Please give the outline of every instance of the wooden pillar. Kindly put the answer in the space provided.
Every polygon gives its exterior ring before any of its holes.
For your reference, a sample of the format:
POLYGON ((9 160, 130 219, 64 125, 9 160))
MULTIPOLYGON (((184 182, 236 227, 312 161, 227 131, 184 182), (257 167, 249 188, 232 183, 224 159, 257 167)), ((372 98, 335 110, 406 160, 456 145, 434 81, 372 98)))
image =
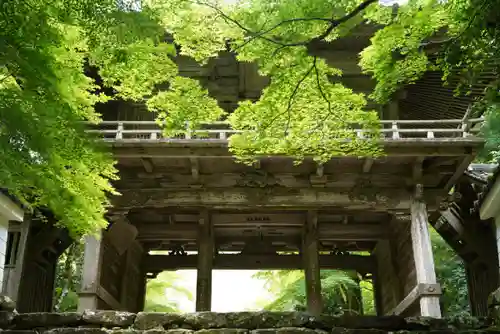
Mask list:
POLYGON ((322 312, 322 307, 321 284, 319 260, 318 236, 317 231, 317 213, 313 211, 309 211, 307 214, 307 218, 304 231, 302 255, 305 273, 307 308, 308 312, 313 315, 320 315, 322 312))
MULTIPOLYGON (((415 266, 417 284, 437 284, 431 242, 428 227, 428 219, 426 206, 422 199, 422 185, 417 185, 416 189, 416 193, 411 205, 411 235, 415 266)), ((420 311, 422 316, 426 316, 440 318, 441 314, 439 300, 439 296, 433 295, 422 295, 419 300, 420 304, 420 311)))
POLYGON ((97 237, 89 235, 85 237, 84 261, 83 265, 81 287, 81 291, 79 295, 78 311, 90 310, 94 310, 98 309, 98 303, 99 299, 98 294, 98 290, 100 283, 100 277, 102 261, 102 232, 97 237))
POLYGON ((142 279, 137 283, 139 284, 138 291, 138 298, 137 302, 138 302, 137 308, 137 312, 141 312, 144 311, 145 301, 146 300, 147 286, 148 281, 147 277, 147 273, 143 272, 142 273, 142 279))
POLYGON ((383 300, 381 283, 380 281, 378 272, 377 271, 373 273, 372 274, 372 285, 373 291, 374 305, 376 313, 377 316, 381 316, 384 315, 383 304, 383 300))
POLYGON ((209 215, 207 211, 203 211, 200 217, 199 221, 198 248, 197 283, 196 294, 196 312, 205 311, 211 311, 212 278, 212 272, 214 252, 214 247, 212 223, 209 215))

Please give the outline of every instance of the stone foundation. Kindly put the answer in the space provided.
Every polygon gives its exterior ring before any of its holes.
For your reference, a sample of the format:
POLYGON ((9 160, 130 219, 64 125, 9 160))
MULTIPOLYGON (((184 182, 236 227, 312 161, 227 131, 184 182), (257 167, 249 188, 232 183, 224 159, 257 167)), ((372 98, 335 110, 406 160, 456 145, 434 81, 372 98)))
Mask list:
POLYGON ((221 313, 206 312, 182 314, 164 313, 132 313, 112 311, 89 311, 82 313, 32 313, 20 314, 3 310, 0 314, 0 322, 1 334, 33 334, 37 333, 54 334, 137 334, 143 333, 154 334, 189 334, 193 333, 206 334, 269 334, 273 333, 286 334, 350 334, 415 333, 500 333, 487 319, 473 318, 441 319, 419 318, 405 318, 394 316, 381 317, 369 316, 345 316, 341 317, 329 316, 312 317, 304 313, 290 312, 255 312, 221 313))

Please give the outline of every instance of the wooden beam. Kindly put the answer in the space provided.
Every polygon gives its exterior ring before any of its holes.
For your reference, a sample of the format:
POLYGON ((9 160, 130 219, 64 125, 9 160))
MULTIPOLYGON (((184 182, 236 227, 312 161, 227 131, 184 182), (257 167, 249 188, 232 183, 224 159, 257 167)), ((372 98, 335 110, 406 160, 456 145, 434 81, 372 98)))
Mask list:
MULTIPOLYGON (((318 238, 322 241, 330 240, 337 241, 375 241, 388 238, 387 231, 383 229, 380 224, 335 224, 321 223, 318 227, 318 238)), ((137 240, 145 241, 146 240, 172 240, 176 239, 183 240, 196 240, 198 236, 197 226, 193 226, 189 224, 174 224, 167 226, 163 224, 149 224, 145 223, 138 226, 138 232, 137 240)), ((235 241, 247 239, 243 232, 246 229, 257 229, 258 224, 249 223, 245 226, 235 226, 236 228, 228 226, 215 228, 215 238, 231 238, 235 241)), ((283 233, 283 237, 287 235, 292 236, 300 236, 300 230, 296 227, 276 227, 270 226, 271 231, 278 231, 283 233)), ((265 231, 265 227, 260 226, 260 229, 265 231)))
MULTIPOLYGON (((235 226, 259 225, 276 226, 293 226, 302 227, 305 219, 305 211, 288 211, 276 213, 268 210, 264 211, 259 211, 254 210, 243 213, 213 213, 211 218, 214 227, 235 226)), ((387 219, 387 212, 373 213, 336 210, 335 213, 328 213, 318 214, 318 222, 319 226, 326 224, 357 224, 361 223, 376 224, 387 219), (348 222, 345 217, 350 217, 348 222)), ((161 210, 161 213, 164 218, 151 221, 144 215, 150 211, 137 211, 130 214, 128 218, 135 224, 150 223, 173 224, 182 223, 197 224, 200 216, 196 214, 180 213, 179 209, 173 208, 169 210, 161 210)), ((410 221, 408 212, 407 221, 410 221)))
POLYGON ((393 309, 387 314, 392 315, 401 315, 413 305, 423 297, 435 297, 439 298, 442 292, 439 284, 417 284, 417 286, 411 290, 405 298, 393 309))
POLYGON ((196 298, 196 311, 198 312, 211 310, 212 286, 212 273, 214 250, 214 246, 213 231, 209 213, 205 210, 200 214, 199 225, 198 250, 197 265, 197 275, 196 298))
MULTIPOLYGON (((246 249, 255 250, 255 253, 262 250, 260 243, 264 243, 277 252, 297 252, 301 249, 302 237, 267 236, 262 239, 259 237, 252 237, 248 236, 243 240, 236 241, 232 238, 214 238, 215 248, 222 254, 238 253, 246 249), (259 244, 254 244, 257 239, 259 244)), ((375 242, 365 241, 358 242, 340 241, 320 241, 320 252, 326 254, 333 251, 353 252, 372 251, 375 246, 375 242)), ((177 247, 181 243, 184 250, 189 253, 197 251, 197 246, 194 240, 185 241, 171 240, 165 241, 154 240, 150 241, 145 241, 144 245, 147 250, 164 251, 169 251, 177 247)))
MULTIPOLYGON (((215 158, 219 159, 223 158, 232 159, 234 158, 227 148, 228 144, 226 140, 163 140, 152 142, 148 139, 143 141, 135 139, 127 140, 125 139, 119 142, 108 142, 112 148, 115 158, 119 159, 124 158, 139 158, 148 157, 176 159, 188 157, 211 158, 215 158)), ((454 138, 440 138, 428 139, 422 138, 414 139, 382 140, 382 146, 387 156, 459 156, 469 154, 471 147, 478 148, 484 144, 484 140, 480 138, 465 138, 458 137, 454 138)))
POLYGON ((278 213, 268 212, 256 213, 250 212, 252 213, 214 213, 212 216, 213 225, 216 227, 229 226, 248 226, 249 224, 256 225, 288 226, 293 226, 302 227, 303 225, 305 215, 301 213, 278 213))
MULTIPOLYGON (((363 174, 352 169, 352 167, 339 165, 335 173, 316 173, 309 176, 295 172, 281 173, 266 173, 265 178, 247 173, 226 173, 220 172, 196 175, 196 181, 192 173, 176 173, 165 168, 154 173, 149 174, 127 166, 119 166, 121 179, 113 182, 113 186, 121 192, 144 190, 155 190, 187 189, 193 186, 202 186, 208 189, 215 189, 239 187, 243 184, 247 184, 255 181, 262 182, 264 186, 277 186, 295 189, 308 188, 315 183, 322 183, 327 189, 355 187, 360 177, 369 182, 374 187, 388 188, 397 187, 403 184, 412 184, 413 178, 411 171, 391 164, 382 172, 368 174, 369 166, 365 165, 363 174), (396 167, 397 171, 393 170, 391 166, 396 167)), ((444 166, 440 169, 428 173, 422 176, 420 183, 433 185, 456 171, 455 167, 444 166)))
POLYGON ((304 233, 302 251, 302 258, 304 265, 304 271, 306 288, 307 312, 313 315, 320 315, 322 312, 322 308, 321 281, 319 259, 318 236, 317 211, 308 211, 307 218, 304 228, 304 233))
POLYGON ((445 191, 449 192, 458 180, 463 174, 469 165, 473 160, 475 156, 476 155, 470 154, 463 158, 461 163, 457 166, 457 168, 455 172, 449 179, 444 187, 445 191))
MULTIPOLYGON (((417 184, 416 193, 411 206, 411 234, 412 244, 415 266, 417 284, 437 284, 436 276, 433 257, 432 248, 428 226, 428 222, 427 209, 425 203, 421 200, 422 186, 417 184)), ((439 297, 435 296, 425 296, 420 299, 420 310, 422 316, 428 316, 437 318, 441 318, 441 313, 439 301, 439 297)))
POLYGON ((110 293, 103 287, 99 284, 97 287, 97 296, 109 306, 114 310, 122 310, 122 304, 111 295, 113 294, 110 293))
POLYGON ((152 173, 154 170, 154 166, 153 162, 151 158, 142 158, 141 161, 145 171, 148 173, 152 173))
MULTIPOLYGON (((304 269, 303 262, 301 255, 278 255, 274 254, 256 255, 228 254, 219 254, 214 256, 213 269, 254 270, 304 269)), ((334 269, 355 270, 361 273, 368 273, 373 272, 376 268, 375 258, 371 256, 353 255, 319 255, 319 264, 322 269, 334 269)), ((160 272, 164 270, 172 270, 193 269, 197 267, 197 255, 179 255, 175 256, 171 255, 146 255, 144 262, 144 268, 146 272, 160 272)))
MULTIPOLYGON (((175 190, 163 189, 149 189, 145 190, 135 189, 131 191, 121 191, 122 196, 115 196, 111 199, 114 206, 121 208, 156 207, 181 207, 189 207, 238 208, 243 206, 251 208, 262 207, 278 208, 276 207, 298 209, 331 206, 348 209, 353 206, 356 210, 369 209, 378 209, 382 211, 390 209, 395 210, 399 209, 406 210, 410 205, 410 194, 405 188, 383 188, 377 189, 365 188, 353 190, 344 188, 330 189, 323 188, 285 189, 281 187, 266 187, 265 189, 255 188, 209 189, 202 190, 196 189, 175 190)), ((437 204, 445 194, 440 189, 426 191, 427 202, 437 204)))

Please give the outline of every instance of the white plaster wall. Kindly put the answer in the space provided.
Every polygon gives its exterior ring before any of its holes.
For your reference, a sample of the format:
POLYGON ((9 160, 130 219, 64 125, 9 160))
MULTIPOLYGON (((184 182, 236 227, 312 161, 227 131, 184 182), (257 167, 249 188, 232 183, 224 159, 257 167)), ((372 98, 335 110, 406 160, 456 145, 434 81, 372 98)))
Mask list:
POLYGON ((1 281, 3 286, 4 270, 5 262, 5 258, 7 243, 8 229, 8 225, 9 225, 7 217, 0 215, 0 280, 1 281))
POLYGON ((500 264, 500 215, 497 215, 494 220, 495 222, 496 241, 497 246, 497 250, 499 262, 500 264))

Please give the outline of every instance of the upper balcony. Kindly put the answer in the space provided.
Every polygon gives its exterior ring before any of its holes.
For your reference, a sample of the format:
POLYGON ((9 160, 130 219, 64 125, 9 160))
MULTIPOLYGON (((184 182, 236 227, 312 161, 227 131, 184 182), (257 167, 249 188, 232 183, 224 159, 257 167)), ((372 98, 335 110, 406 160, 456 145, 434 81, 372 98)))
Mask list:
MULTIPOLYGON (((109 143, 114 149, 116 153, 122 152, 126 154, 125 150, 141 147, 146 157, 148 150, 156 151, 155 147, 162 147, 163 154, 169 154, 164 150, 174 149, 177 153, 179 148, 190 148, 188 155, 197 155, 198 150, 201 156, 207 156, 212 153, 216 156, 227 156, 226 150, 219 150, 227 147, 229 137, 242 131, 232 130, 227 122, 220 122, 202 124, 201 130, 186 131, 182 134, 174 137, 165 137, 159 125, 154 121, 104 121, 87 131, 99 134, 105 142, 109 143)), ((462 152, 468 152, 473 153, 484 141, 476 135, 484 119, 480 118, 464 119, 420 120, 381 120, 381 135, 379 142, 389 155, 396 150, 402 154, 408 149, 406 154, 417 153, 448 156, 462 152)), ((364 139, 364 130, 355 130, 359 139, 364 139)))
MULTIPOLYGON (((438 210, 439 204, 463 173, 484 143, 478 134, 482 119, 469 114, 470 106, 482 93, 485 83, 481 80, 464 95, 455 95, 453 84, 443 87, 441 72, 428 72, 422 78, 398 91, 389 103, 381 105, 369 100, 366 108, 378 112, 382 127, 380 142, 385 155, 377 159, 370 157, 346 156, 335 158, 321 165, 307 158, 300 165, 294 164, 293 157, 280 156, 262 157, 252 167, 235 162, 228 148, 228 139, 237 132, 224 122, 204 124, 201 129, 172 138, 164 138, 162 130, 155 122, 155 115, 140 105, 118 101, 99 106, 98 110, 103 116, 104 121, 98 125, 89 127, 89 131, 97 132, 111 148, 116 159, 120 177, 115 183, 115 187, 122 195, 112 199, 115 211, 128 210, 136 215, 130 219, 155 220, 147 214, 159 209, 158 217, 164 217, 166 212, 175 208, 196 209, 201 207, 224 210, 265 208, 270 210, 279 209, 315 208, 329 211, 350 210, 361 220, 366 218, 367 211, 408 210, 408 203, 416 184, 422 184, 429 195, 428 203, 431 210, 438 210)), ((184 56, 176 57, 180 75, 196 79, 227 113, 232 113, 242 100, 257 101, 270 80, 260 76, 255 64, 240 62, 231 53, 223 53, 203 66, 184 56)), ((355 92, 370 94, 375 82, 358 67, 358 53, 368 45, 373 30, 361 28, 358 33, 347 39, 340 39, 309 51, 313 55, 325 59, 328 64, 343 71, 342 77, 331 79, 340 81, 355 92)), ((358 138, 364 138, 363 130, 357 130, 358 138)), ((492 74, 485 73, 485 81, 492 74)))

